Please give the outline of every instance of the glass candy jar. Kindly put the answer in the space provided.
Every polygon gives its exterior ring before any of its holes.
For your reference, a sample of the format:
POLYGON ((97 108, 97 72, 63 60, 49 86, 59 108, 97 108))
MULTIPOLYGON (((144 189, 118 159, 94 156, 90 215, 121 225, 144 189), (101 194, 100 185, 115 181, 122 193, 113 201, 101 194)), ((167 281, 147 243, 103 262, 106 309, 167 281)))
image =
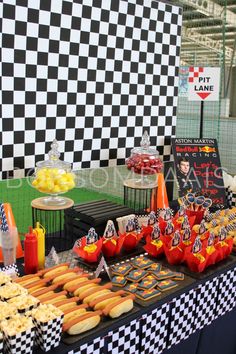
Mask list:
POLYGON ((142 176, 142 180, 144 184, 148 181, 146 177, 161 172, 162 168, 163 168, 163 164, 159 156, 159 152, 155 149, 150 147, 150 139, 147 131, 145 131, 143 135, 140 143, 140 147, 134 148, 131 151, 131 156, 126 159, 126 164, 127 168, 137 174, 139 174, 142 176))
POLYGON ((59 196, 59 195, 67 192, 75 187, 75 176, 71 169, 71 163, 63 161, 59 159, 60 153, 58 150, 58 144, 56 139, 54 139, 51 145, 51 150, 48 152, 49 160, 41 161, 36 163, 36 167, 35 172, 31 178, 31 183, 34 188, 41 192, 50 195, 44 198, 43 202, 48 205, 62 205, 66 203, 66 198, 59 196))

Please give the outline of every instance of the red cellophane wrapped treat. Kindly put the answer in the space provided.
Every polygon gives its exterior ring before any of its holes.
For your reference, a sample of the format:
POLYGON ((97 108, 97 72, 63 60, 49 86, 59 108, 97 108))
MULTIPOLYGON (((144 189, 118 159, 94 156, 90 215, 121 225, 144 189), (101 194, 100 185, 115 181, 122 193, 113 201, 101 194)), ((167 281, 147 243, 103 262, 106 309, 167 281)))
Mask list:
POLYGON ((206 263, 206 267, 210 266, 215 264, 218 252, 215 247, 214 243, 215 243, 215 234, 210 232, 207 240, 206 251, 207 255, 208 255, 206 263))
POLYGON ((106 228, 104 232, 104 236, 102 238, 102 251, 105 257, 109 258, 119 254, 123 244, 123 239, 119 237, 118 237, 114 224, 112 220, 108 220, 106 228))
POLYGON ((185 256, 185 260, 190 270, 194 272, 203 272, 206 267, 207 261, 208 256, 205 249, 202 247, 202 243, 200 239, 200 237, 196 237, 195 241, 191 250, 189 247, 188 249, 185 256))
POLYGON ((97 262, 100 254, 101 253, 102 243, 102 239, 98 240, 98 236, 94 228, 92 228, 88 231, 88 235, 83 237, 77 241, 73 249, 73 250, 76 254, 87 262, 92 263, 97 262))
POLYGON ((119 231, 119 235, 121 239, 123 248, 127 251, 131 251, 132 250, 136 247, 143 236, 143 231, 142 233, 141 229, 138 224, 137 220, 130 218, 130 220, 129 218, 125 227, 125 231, 122 235, 119 231))
POLYGON ((184 251, 180 246, 181 242, 181 238, 180 231, 178 230, 176 230, 172 239, 168 244, 164 244, 164 251, 169 264, 181 264, 184 258, 184 251))
POLYGON ((153 230, 150 236, 149 234, 146 239, 146 245, 144 246, 143 247, 150 256, 156 257, 159 255, 163 254, 164 251, 163 246, 163 237, 161 234, 160 228, 158 224, 156 224, 153 226, 153 230))
POLYGON ((163 241, 165 245, 168 245, 171 241, 174 235, 174 225, 172 221, 173 220, 169 220, 166 225, 165 229, 164 230, 164 234, 163 241))
POLYGON ((225 258, 231 253, 233 245, 232 239, 231 238, 227 238, 227 231, 225 227, 224 226, 220 228, 218 235, 218 241, 215 245, 216 250, 217 248, 218 254, 216 260, 216 262, 218 262, 225 258))

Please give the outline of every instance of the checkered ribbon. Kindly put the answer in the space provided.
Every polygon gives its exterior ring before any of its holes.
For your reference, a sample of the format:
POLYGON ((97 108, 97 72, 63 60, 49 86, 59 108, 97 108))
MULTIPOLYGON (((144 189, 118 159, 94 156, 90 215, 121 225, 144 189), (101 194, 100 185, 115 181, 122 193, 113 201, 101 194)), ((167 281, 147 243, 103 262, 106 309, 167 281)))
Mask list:
POLYGON ((1 224, 1 231, 6 232, 9 230, 8 227, 8 225, 5 212, 4 208, 4 204, 2 203, 0 204, 0 208, 1 224))

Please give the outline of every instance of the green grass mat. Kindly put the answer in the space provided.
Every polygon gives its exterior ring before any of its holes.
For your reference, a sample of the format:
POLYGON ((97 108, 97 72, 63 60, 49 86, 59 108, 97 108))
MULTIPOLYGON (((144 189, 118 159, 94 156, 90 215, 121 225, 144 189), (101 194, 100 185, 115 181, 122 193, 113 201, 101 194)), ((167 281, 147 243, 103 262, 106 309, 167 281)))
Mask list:
MULTIPOLYGON (((0 181, 0 201, 10 203, 12 207, 17 227, 20 233, 24 233, 27 232, 28 226, 32 225, 32 216, 31 201, 36 198, 44 196, 43 194, 37 191, 37 190, 30 186, 28 178, 23 179, 16 179, 12 180, 0 181)), ((106 199, 123 205, 123 201, 121 197, 116 197, 103 193, 95 192, 84 188, 74 188, 73 190, 63 195, 74 200, 75 204, 82 203, 88 201, 106 199)))

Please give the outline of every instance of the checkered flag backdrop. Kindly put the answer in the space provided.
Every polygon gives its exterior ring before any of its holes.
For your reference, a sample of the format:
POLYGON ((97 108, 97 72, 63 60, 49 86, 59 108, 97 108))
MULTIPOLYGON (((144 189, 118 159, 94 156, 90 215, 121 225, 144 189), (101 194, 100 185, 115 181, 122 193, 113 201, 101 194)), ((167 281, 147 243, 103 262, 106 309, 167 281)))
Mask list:
POLYGON ((168 347, 169 348, 177 344, 182 340, 187 339, 190 335, 196 331, 194 325, 196 313, 196 289, 192 289, 187 293, 185 293, 174 299, 171 304, 171 310, 170 327, 168 347))
POLYGON ((108 347, 107 354, 128 354, 139 353, 139 341, 140 335, 139 337, 140 321, 138 320, 133 320, 127 325, 122 326, 116 331, 110 332, 108 333, 108 337, 106 338, 108 347))
POLYGON ((236 305, 236 269, 233 269, 221 275, 220 274, 219 281, 218 302, 216 311, 218 316, 224 315, 227 312, 231 311, 236 305))
POLYGON ((1 104, 2 118, 2 178, 12 177, 21 177, 34 167, 37 161, 44 160, 54 137, 58 140, 62 159, 73 163, 73 169, 112 166, 123 163, 133 147, 139 145, 143 131, 148 129, 152 146, 156 146, 164 160, 170 160, 171 138, 175 133, 178 86, 178 76, 182 15, 182 9, 177 6, 152 0, 90 0, 74 1, 52 0, 19 1, 3 0, 2 35, 2 100, 1 104))
POLYGON ((236 192, 233 192, 228 186, 225 190, 226 192, 226 199, 229 207, 235 207, 236 205, 236 192))
POLYGON ((154 353, 159 354, 166 348, 167 344, 168 327, 170 311, 170 307, 168 303, 166 303, 159 308, 152 311, 152 313, 143 317, 142 322, 142 332, 141 339, 142 337, 141 346, 141 353, 144 354, 154 353))
POLYGON ((79 349, 78 351, 71 351, 70 354, 99 354, 104 353, 104 338, 98 337, 91 342, 83 344, 79 349))

